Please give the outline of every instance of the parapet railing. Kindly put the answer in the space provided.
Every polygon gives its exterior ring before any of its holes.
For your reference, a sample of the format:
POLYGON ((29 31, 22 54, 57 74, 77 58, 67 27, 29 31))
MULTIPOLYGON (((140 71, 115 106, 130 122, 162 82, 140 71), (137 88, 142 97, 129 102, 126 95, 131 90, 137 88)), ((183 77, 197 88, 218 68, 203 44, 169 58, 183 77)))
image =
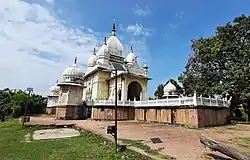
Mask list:
MULTIPOLYGON (((202 106, 221 107, 229 107, 229 102, 224 99, 205 98, 203 97, 178 97, 180 98, 176 98, 158 99, 154 100, 138 101, 117 101, 118 106, 138 107, 147 107, 166 106, 202 106)), ((86 101, 87 105, 100 106, 106 106, 115 105, 115 101, 113 100, 96 100, 92 101, 86 101)))

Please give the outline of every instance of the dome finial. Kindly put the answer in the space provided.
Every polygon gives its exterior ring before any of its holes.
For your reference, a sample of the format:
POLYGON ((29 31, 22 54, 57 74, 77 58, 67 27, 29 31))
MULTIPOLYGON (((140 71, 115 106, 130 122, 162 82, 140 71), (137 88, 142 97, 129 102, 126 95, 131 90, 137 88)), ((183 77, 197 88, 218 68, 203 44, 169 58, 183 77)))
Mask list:
POLYGON ((106 44, 107 39, 108 38, 104 37, 104 42, 102 43, 106 45, 107 43, 106 44))
POLYGON ((77 57, 76 56, 74 62, 76 65, 77 61, 77 57))
POLYGON ((93 51, 93 55, 96 55, 96 49, 94 47, 93 51))
POLYGON ((133 53, 133 49, 132 44, 130 48, 131 53, 133 53))
POLYGON ((115 36, 116 29, 115 24, 115 23, 114 21, 112 28, 112 35, 115 36))
POLYGON ((56 84, 59 84, 57 83, 59 82, 57 78, 56 84))

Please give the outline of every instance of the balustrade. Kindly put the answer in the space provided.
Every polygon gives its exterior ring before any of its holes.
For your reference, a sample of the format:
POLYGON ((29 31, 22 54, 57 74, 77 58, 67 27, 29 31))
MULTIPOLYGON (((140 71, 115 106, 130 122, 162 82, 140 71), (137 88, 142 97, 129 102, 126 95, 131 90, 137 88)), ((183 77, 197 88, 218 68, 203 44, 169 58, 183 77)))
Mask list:
MULTIPOLYGON (((223 107, 227 107, 229 106, 228 102, 224 99, 217 99, 201 97, 180 97, 178 98, 173 98, 161 99, 142 101, 117 101, 118 106, 123 106, 140 107, 167 106, 204 106, 223 107)), ((115 101, 113 100, 98 100, 94 101, 87 101, 87 105, 99 105, 106 106, 115 105, 115 101)))

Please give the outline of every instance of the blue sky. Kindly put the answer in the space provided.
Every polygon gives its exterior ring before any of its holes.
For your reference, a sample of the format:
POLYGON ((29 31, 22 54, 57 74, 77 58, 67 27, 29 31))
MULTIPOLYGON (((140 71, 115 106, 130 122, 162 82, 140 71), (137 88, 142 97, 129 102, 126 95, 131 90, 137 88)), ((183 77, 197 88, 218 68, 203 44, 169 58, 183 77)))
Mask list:
MULTIPOLYGON (((1 82, 1 87, 11 86, 23 88, 32 84, 39 92, 44 93, 49 86, 53 84, 60 75, 64 67, 65 69, 73 60, 73 56, 78 56, 83 67, 86 66, 88 56, 91 54, 90 50, 94 47, 98 47, 104 36, 109 36, 111 32, 111 27, 114 20, 117 26, 117 35, 124 45, 126 50, 132 45, 139 58, 141 65, 145 63, 149 65, 149 73, 153 80, 149 82, 149 96, 153 95, 154 91, 158 84, 164 83, 170 78, 176 78, 183 70, 187 61, 188 56, 191 52, 191 44, 190 40, 202 37, 207 37, 213 35, 217 26, 222 25, 230 21, 235 17, 244 14, 249 15, 250 11, 250 0, 188 0, 190 1, 180 0, 171 1, 163 0, 135 0, 133 1, 117 0, 25 0, 22 2, 14 2, 18 0, 10 0, 10 2, 0 2, 0 12, 0 19, 8 20, 9 25, 16 31, 20 26, 24 29, 17 31, 21 36, 25 36, 30 40, 30 44, 25 44, 26 47, 18 46, 16 50, 5 47, 7 51, 13 53, 12 60, 16 53, 21 57, 19 51, 29 51, 28 55, 22 52, 27 57, 24 62, 18 61, 19 67, 0 67, 0 71, 12 69, 15 73, 20 66, 24 67, 22 71, 18 77, 24 77, 21 82, 9 84, 9 81, 13 75, 6 72, 7 78, 1 82), (31 13, 40 18, 44 21, 33 20, 31 26, 13 23, 8 18, 14 19, 13 22, 23 18, 27 22, 27 16, 31 17, 31 13), (5 14, 7 8, 12 11, 13 17, 5 14), (26 75, 35 74, 33 83, 26 75), (33 40, 40 32, 41 41, 33 40), (65 34, 64 40, 61 39, 61 33, 65 34), (59 26, 62 28, 60 32, 55 28, 59 26), (28 14, 20 14, 28 10, 28 14), (31 67, 37 69, 35 71, 31 67), (37 73, 37 70, 42 71, 37 73)), ((16 36, 7 41, 12 45, 17 43, 16 36)), ((5 29, 3 33, 9 37, 13 36, 10 30, 5 29)), ((7 21, 0 21, 1 25, 6 25, 7 21)), ((10 56, 5 60, 11 60, 10 56)))

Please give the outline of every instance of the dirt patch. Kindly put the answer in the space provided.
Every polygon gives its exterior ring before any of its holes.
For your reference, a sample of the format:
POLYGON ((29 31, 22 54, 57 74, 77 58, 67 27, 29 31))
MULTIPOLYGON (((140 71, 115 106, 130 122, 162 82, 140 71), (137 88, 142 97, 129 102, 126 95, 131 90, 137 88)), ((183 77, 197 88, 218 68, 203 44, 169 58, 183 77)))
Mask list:
MULTIPOLYGON (((201 144, 199 140, 199 135, 204 134, 213 139, 219 141, 225 142, 239 150, 245 152, 247 149, 234 143, 230 143, 230 139, 245 138, 250 137, 250 124, 238 124, 225 126, 204 128, 202 129, 192 129, 184 127, 180 127, 163 124, 156 123, 126 122, 118 122, 118 138, 121 139, 139 140, 143 140, 144 144, 150 146, 152 150, 163 149, 158 152, 164 155, 168 155, 174 157, 179 160, 186 160, 209 159, 206 157, 210 157, 216 158, 221 157, 225 159, 231 159, 217 152, 212 152, 201 144), (152 143, 150 139, 156 137, 160 138, 163 143, 152 143)), ((104 135, 107 135, 107 125, 114 125, 114 122, 106 121, 77 120, 71 121, 67 121, 59 120, 55 121, 52 119, 42 117, 40 120, 39 117, 32 117, 30 122, 41 123, 75 123, 77 127, 95 132, 96 133, 104 135)))
POLYGON ((80 135, 80 132, 74 129, 70 128, 60 128, 58 129, 50 129, 40 130, 34 131, 33 136, 33 140, 37 140, 54 139, 58 139, 71 137, 75 137, 80 135))

